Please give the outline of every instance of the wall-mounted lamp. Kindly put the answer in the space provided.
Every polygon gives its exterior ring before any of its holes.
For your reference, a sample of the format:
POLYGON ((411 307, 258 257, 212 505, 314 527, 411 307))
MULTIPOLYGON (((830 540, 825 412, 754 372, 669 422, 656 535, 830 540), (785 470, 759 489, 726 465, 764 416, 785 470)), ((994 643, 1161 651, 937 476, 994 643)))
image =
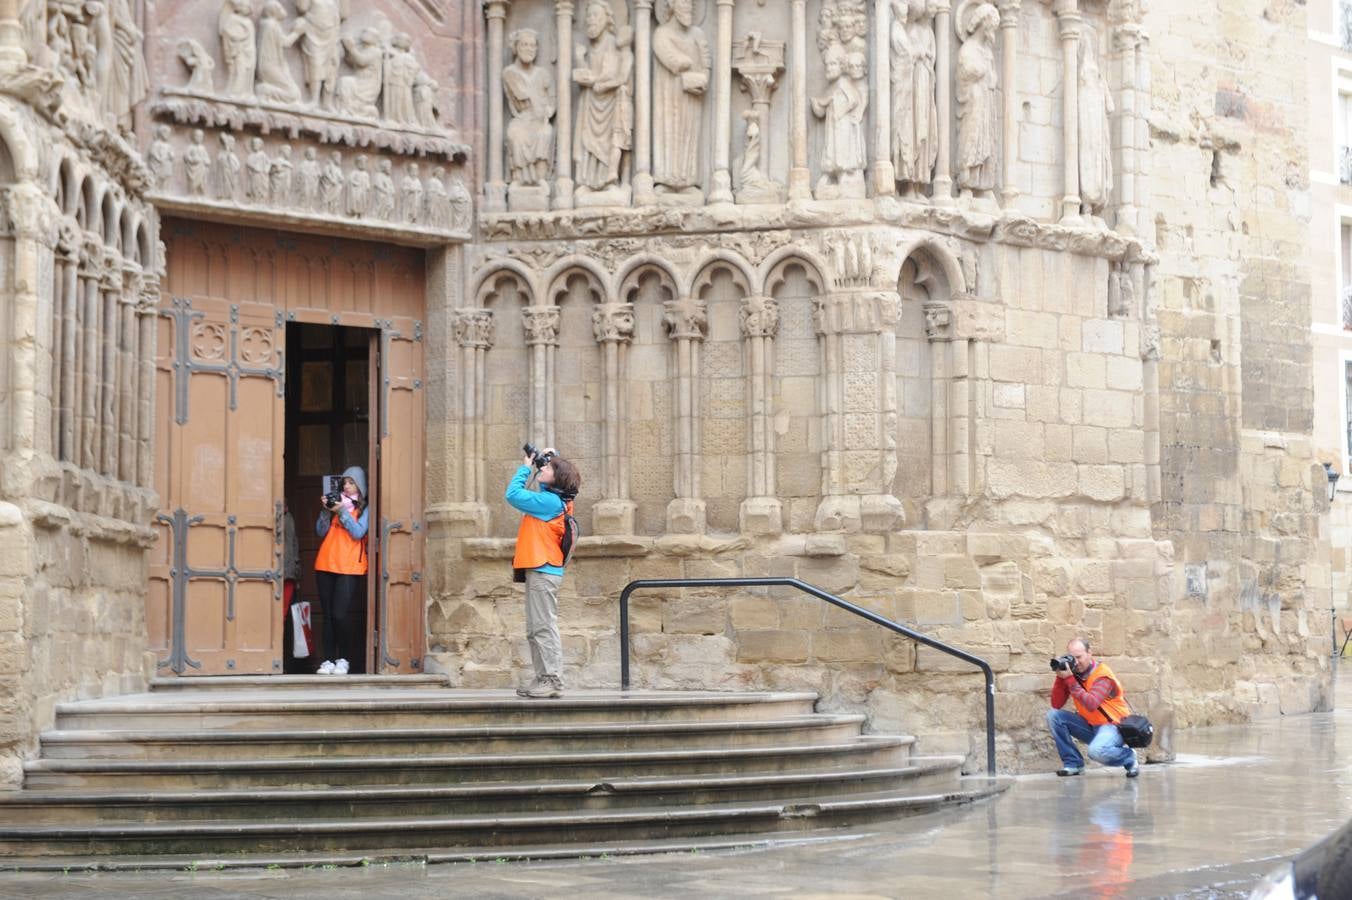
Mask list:
POLYGON ((1334 470, 1331 463, 1324 462, 1323 466, 1326 472, 1328 491, 1328 500, 1332 502, 1335 496, 1337 483, 1341 477, 1340 473, 1334 470))

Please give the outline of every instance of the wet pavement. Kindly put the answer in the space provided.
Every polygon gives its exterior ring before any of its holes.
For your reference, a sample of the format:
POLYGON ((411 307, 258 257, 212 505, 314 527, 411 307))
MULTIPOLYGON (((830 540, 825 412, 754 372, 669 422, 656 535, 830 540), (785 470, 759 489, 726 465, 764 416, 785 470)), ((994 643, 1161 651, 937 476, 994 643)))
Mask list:
POLYGON ((992 802, 815 839, 758 849, 532 863, 481 863, 429 866, 407 863, 345 868, 138 873, 0 874, 0 898, 190 896, 204 900, 319 897, 326 900, 439 897, 707 897, 880 898, 903 897, 1124 897, 1243 898, 1264 873, 1352 816, 1352 666, 1345 664, 1337 712, 1194 730, 1176 735, 1177 762, 1146 767, 1134 782, 1119 770, 1092 768, 1080 778, 1060 779, 1049 773, 1059 764, 1049 756, 1046 774, 1020 776, 1006 794, 992 802))

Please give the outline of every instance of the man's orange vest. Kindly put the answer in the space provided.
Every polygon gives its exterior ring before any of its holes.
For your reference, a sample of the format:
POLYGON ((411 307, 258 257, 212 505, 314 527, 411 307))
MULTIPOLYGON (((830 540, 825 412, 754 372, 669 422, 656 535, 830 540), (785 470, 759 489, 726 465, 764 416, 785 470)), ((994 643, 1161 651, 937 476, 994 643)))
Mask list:
POLYGON ((366 575, 368 568, 365 539, 360 540, 354 539, 335 515, 330 524, 329 529, 319 549, 315 564, 315 571, 352 575, 366 575))
POLYGON ((1098 710, 1089 710, 1081 704, 1078 698, 1073 698, 1078 713, 1089 723, 1096 726, 1109 723, 1109 716, 1113 724, 1117 723, 1130 714, 1130 709, 1125 699, 1121 685, 1110 668, 1099 661, 1083 681, 1084 688, 1089 691, 1096 682, 1103 679, 1111 680, 1115 688, 1114 696, 1104 700, 1098 710), (1104 715, 1105 710, 1108 715, 1104 715))
MULTIPOLYGON (((513 567, 517 569, 533 569, 548 564, 563 567, 562 540, 565 528, 564 512, 547 522, 528 514, 523 515, 517 534, 513 567)), ((572 501, 565 504, 565 513, 571 515, 573 511, 572 501)))

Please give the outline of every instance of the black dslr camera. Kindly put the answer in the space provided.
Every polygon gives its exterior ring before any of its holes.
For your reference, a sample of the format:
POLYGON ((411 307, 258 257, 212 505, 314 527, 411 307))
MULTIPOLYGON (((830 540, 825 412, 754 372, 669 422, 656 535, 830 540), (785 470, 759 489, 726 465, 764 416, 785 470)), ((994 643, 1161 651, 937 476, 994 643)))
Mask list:
POLYGON ((1073 671, 1075 660, 1073 656, 1068 654, 1050 659, 1050 667, 1052 671, 1073 671))
POLYGON ((536 469, 541 469, 548 464, 555 454, 551 452, 542 453, 530 443, 528 442, 523 445, 523 451, 526 456, 531 458, 536 469))

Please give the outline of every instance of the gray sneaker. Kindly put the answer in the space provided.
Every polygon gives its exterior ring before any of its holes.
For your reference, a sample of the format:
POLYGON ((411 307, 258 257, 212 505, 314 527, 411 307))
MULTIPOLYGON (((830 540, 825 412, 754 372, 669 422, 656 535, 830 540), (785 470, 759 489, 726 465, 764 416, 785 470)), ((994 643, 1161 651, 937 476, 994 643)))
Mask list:
POLYGON ((539 678, 526 692, 524 696, 534 699, 562 697, 562 680, 557 676, 546 675, 539 678))
POLYGON ((535 690, 540 685, 541 681, 540 676, 535 676, 529 681, 517 687, 515 692, 518 697, 526 698, 532 696, 531 691, 535 690))

